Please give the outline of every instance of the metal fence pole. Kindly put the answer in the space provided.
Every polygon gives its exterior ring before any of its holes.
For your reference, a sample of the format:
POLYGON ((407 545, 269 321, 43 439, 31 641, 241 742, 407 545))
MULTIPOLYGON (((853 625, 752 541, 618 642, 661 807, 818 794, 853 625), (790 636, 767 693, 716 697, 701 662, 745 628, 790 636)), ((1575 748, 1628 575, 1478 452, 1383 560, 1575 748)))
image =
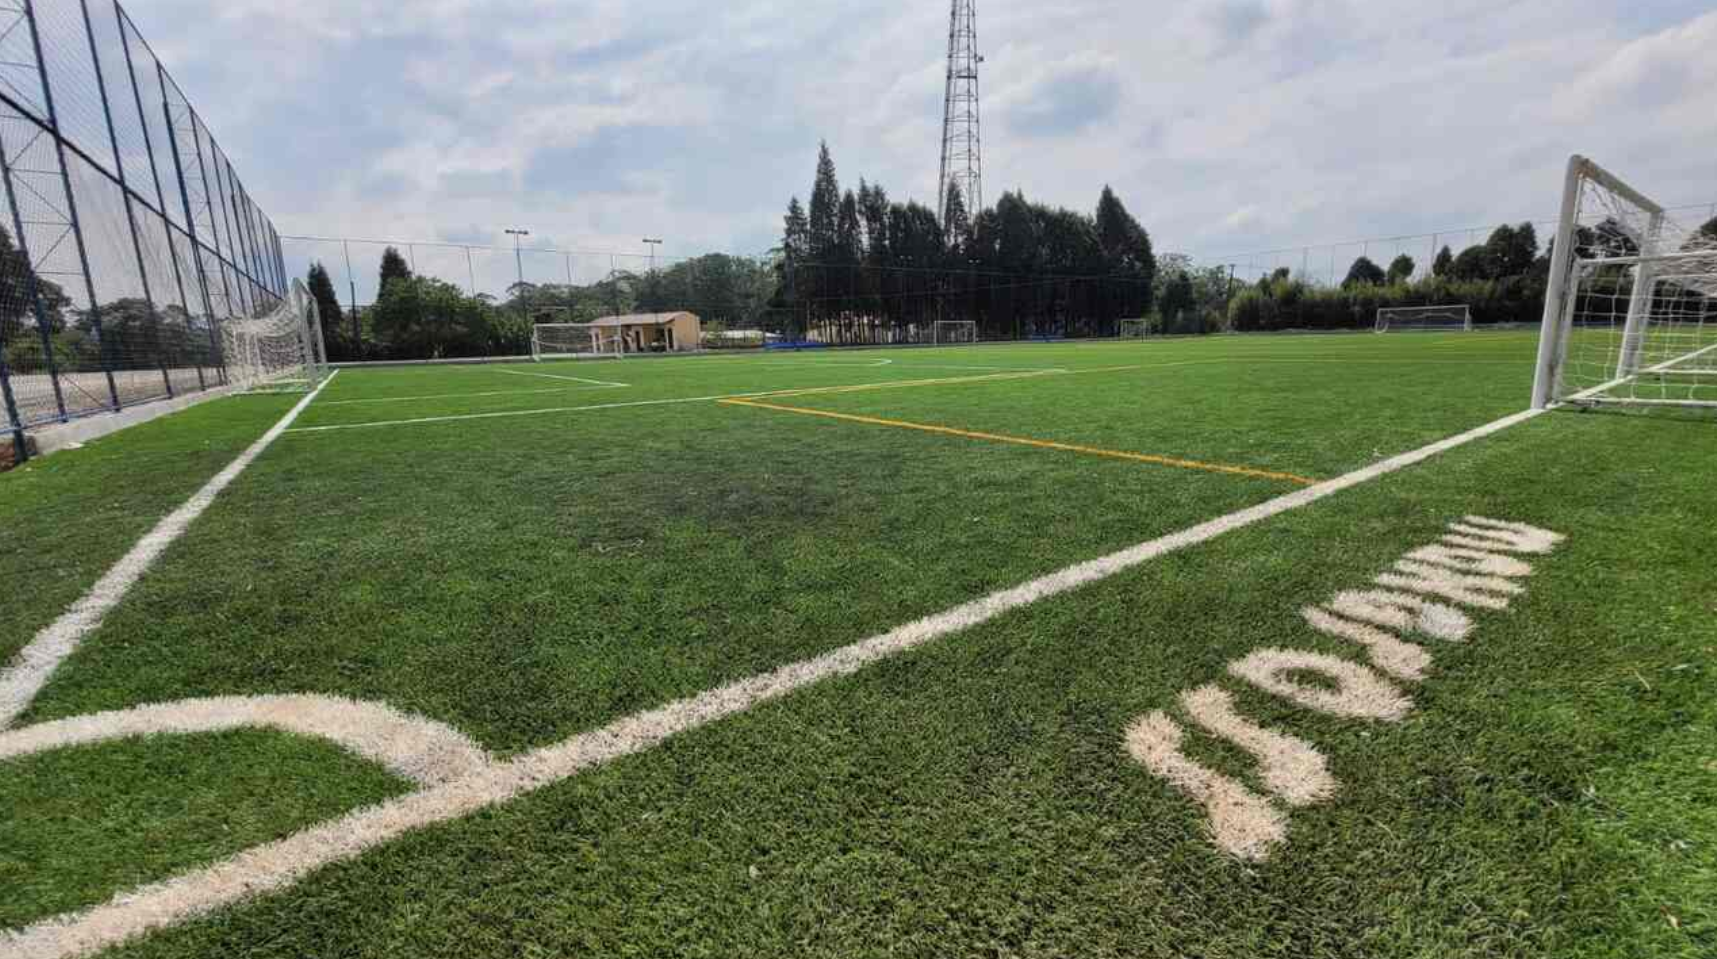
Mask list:
MULTIPOLYGON (((154 337, 158 363, 168 397, 175 395, 168 365, 159 313, 155 305, 135 214, 132 192, 125 173, 113 124, 111 110, 97 61, 97 82, 113 145, 116 169, 138 268, 138 274, 154 337)), ((139 121, 143 129, 144 143, 149 159, 159 201, 161 191, 159 171, 155 163, 152 143, 128 41, 122 19, 119 31, 139 121)), ((92 33, 90 43, 93 57, 96 51, 92 33)))
POLYGON ((117 411, 122 405, 111 370, 100 323, 100 309, 98 305, 75 196, 70 182, 64 140, 58 122, 47 71, 42 55, 40 36, 35 16, 33 0, 25 0, 24 9, 29 28, 51 134, 54 143, 67 205, 67 213, 79 258, 89 302, 88 316, 101 348, 102 357, 113 408, 117 411))
MULTIPOLYGON (((180 154, 177 133, 167 95, 167 82, 164 70, 157 61, 158 80, 161 86, 163 112, 181 200, 186 220, 186 234, 190 241, 192 253, 196 262, 196 282, 200 295, 204 315, 212 330, 213 316, 212 304, 209 297, 207 277, 198 249, 199 245, 186 179, 184 166, 180 154)), ((199 388, 207 387, 203 375, 203 363, 197 363, 199 388)), ((184 297, 183 280, 181 276, 181 296, 184 297)), ((187 299, 184 305, 190 305, 187 299)))
MULTIPOLYGON (((204 162, 200 123, 195 111, 191 109, 191 133, 198 160, 198 169, 202 184, 204 205, 212 234, 209 248, 217 258, 217 265, 221 266, 221 281, 226 313, 230 316, 232 312, 232 293, 224 265, 221 260, 219 221, 215 217, 213 202, 210 192, 207 168, 204 162)), ((225 351, 218 334, 217 325, 228 317, 214 317, 211 310, 210 337, 222 384, 231 382, 226 363, 225 351)), ((205 270, 199 253, 199 268, 205 270)), ((206 286, 206 295, 210 291, 206 286)))
POLYGON ((11 427, 10 431, 14 447, 14 466, 21 464, 28 459, 28 446, 23 428, 22 421, 12 388, 9 369, 5 361, 5 343, 0 340, 0 398, 3 402, 11 427))
POLYGON ((40 292, 40 287, 27 241, 14 187, 12 167, 4 140, 0 136, 0 180, 3 180, 6 198, 13 217, 13 225, 17 235, 17 247, 28 268, 26 276, 27 293, 42 336, 46 367, 56 403, 57 419, 67 419, 67 412, 54 358, 47 314, 40 292))
POLYGON ((357 352, 361 344, 361 331, 359 315, 355 292, 355 279, 353 275, 348 241, 342 240, 342 245, 349 287, 349 302, 352 315, 351 319, 353 350, 357 352))

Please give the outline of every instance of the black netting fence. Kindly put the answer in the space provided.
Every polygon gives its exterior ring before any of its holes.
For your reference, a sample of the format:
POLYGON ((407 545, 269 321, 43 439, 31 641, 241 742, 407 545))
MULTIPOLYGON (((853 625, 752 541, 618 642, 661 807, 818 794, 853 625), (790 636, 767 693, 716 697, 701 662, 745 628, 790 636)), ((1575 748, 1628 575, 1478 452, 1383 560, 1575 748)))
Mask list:
POLYGON ((222 385, 227 381, 219 327, 229 319, 262 315, 278 303, 287 290, 278 234, 247 193, 207 128, 119 5, 108 0, 0 0, 0 367, 0 421, 17 457, 26 454, 26 431, 74 418, 222 385))

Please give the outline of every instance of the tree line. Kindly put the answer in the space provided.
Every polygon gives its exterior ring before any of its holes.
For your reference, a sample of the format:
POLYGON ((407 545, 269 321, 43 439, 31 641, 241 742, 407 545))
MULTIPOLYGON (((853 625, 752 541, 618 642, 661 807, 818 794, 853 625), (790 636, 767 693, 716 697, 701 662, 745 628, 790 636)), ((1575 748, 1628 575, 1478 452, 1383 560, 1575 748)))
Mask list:
POLYGON ((860 179, 857 191, 842 190, 826 143, 820 146, 808 207, 792 196, 787 206, 776 267, 779 280, 775 306, 784 313, 789 333, 831 343, 886 343, 927 339, 935 321, 971 321, 983 338, 1113 335, 1120 319, 1148 315, 1155 299, 1157 266, 1149 234, 1106 185, 1091 215, 1031 202, 1019 191, 1005 192, 992 208, 970 212, 958 185, 950 184, 942 217, 919 203, 892 201, 885 187, 860 179))
MULTIPOLYGON (((1270 330, 1366 328, 1373 324, 1379 308, 1467 304, 1475 325, 1540 323, 1554 245, 1553 241, 1541 247, 1532 223, 1498 226, 1485 241, 1455 253, 1449 245, 1439 249, 1427 274, 1414 280, 1417 264, 1410 255, 1398 255, 1386 268, 1363 256, 1354 260, 1339 287, 1324 287, 1283 267, 1235 294, 1227 311, 1227 327, 1238 332, 1270 330)), ((1608 219, 1591 226, 1581 226, 1574 232, 1577 255, 1582 257, 1615 256, 1638 252, 1637 244, 1616 220, 1608 219)), ((1618 297, 1631 287, 1630 274, 1618 267, 1592 279, 1588 287, 1589 295, 1618 297)), ((1698 229, 1689 243, 1717 242, 1717 217, 1698 229)))
POLYGON ((178 304, 153 305, 143 296, 121 297, 98 304, 95 309, 77 309, 61 284, 39 274, 8 231, 0 226, 0 358, 11 372, 26 374, 47 372, 50 349, 53 368, 59 371, 107 369, 117 371, 218 365, 220 349, 217 327, 205 318, 193 315, 178 304))
POLYGON ((524 355, 530 353, 532 326, 541 323, 586 323, 604 316, 686 310, 698 313, 706 331, 759 328, 768 313, 774 282, 769 266, 749 258, 713 253, 644 272, 617 270, 590 284, 514 282, 500 299, 486 293, 471 293, 451 282, 415 273, 396 247, 385 247, 378 266, 377 300, 367 307, 342 307, 326 265, 312 262, 305 282, 317 305, 329 358, 335 362, 524 355))

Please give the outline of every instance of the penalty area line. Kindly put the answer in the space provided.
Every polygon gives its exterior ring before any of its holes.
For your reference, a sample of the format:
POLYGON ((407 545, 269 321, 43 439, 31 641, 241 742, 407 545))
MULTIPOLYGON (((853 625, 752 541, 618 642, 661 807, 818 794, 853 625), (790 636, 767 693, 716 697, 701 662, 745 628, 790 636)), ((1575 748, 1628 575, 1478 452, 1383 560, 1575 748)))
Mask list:
POLYGON ((596 386, 611 387, 628 387, 630 384, 579 377, 567 375, 505 369, 494 369, 493 372, 512 375, 529 376, 584 383, 596 386))
POLYGON ((45 959, 90 953, 263 893, 283 890, 323 866, 349 859, 411 831, 469 815, 626 756, 641 753, 677 735, 698 729, 829 679, 854 674, 876 663, 1046 599, 1108 578, 1152 560, 1313 503, 1531 419, 1544 411, 1527 410, 1340 476, 1086 562, 1079 563, 827 652, 631 715, 467 775, 355 811, 181 875, 124 892, 97 906, 52 917, 0 936, 0 957, 45 959))
POLYGON ((106 614, 116 606, 170 545, 211 505, 215 498, 267 449, 340 373, 337 369, 289 410, 281 419, 174 511, 162 519, 121 558, 67 611, 39 631, 6 668, 0 671, 0 730, 6 729, 28 707, 59 665, 75 651, 83 638, 100 626, 106 614))

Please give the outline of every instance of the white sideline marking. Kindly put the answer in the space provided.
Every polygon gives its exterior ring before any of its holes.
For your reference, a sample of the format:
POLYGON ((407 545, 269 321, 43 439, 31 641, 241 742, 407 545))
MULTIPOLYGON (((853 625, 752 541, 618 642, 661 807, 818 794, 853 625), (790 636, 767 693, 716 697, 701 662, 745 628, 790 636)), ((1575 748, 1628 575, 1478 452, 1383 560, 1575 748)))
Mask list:
MULTIPOLYGON (((118 894, 102 905, 49 918, 0 936, 0 957, 39 959, 86 954, 264 892, 285 888, 322 866, 348 859, 411 830, 451 820, 562 780, 615 759, 643 752, 675 735, 701 727, 827 679, 855 673, 869 665, 1045 599, 1109 577, 1156 558, 1312 503, 1531 419, 1544 411, 1527 410, 1337 477, 1161 537, 1030 580, 840 648, 617 720, 453 781, 367 807, 177 877, 118 894)), ((1279 813, 1257 840, 1262 845, 1286 826, 1279 813)))
POLYGON ((259 696, 223 696, 148 705, 57 720, 0 733, 0 759, 15 758, 66 747, 151 735, 203 733, 262 727, 326 739, 423 786, 433 786, 481 772, 492 763, 488 755, 468 737, 445 724, 400 712, 384 705, 322 695, 267 695, 259 696))
POLYGON ((383 397, 340 400, 322 400, 322 406, 388 403, 444 399, 457 399, 517 395, 527 395, 597 390, 613 388, 608 386, 584 385, 567 387, 553 387, 538 389, 504 390, 435 394, 398 397, 383 397))
POLYGON ((868 361, 854 361, 820 360, 808 359, 764 361, 757 365, 808 367, 878 367, 890 365, 895 361, 891 358, 886 358, 868 361))
POLYGON ((629 384, 558 374, 502 369, 495 369, 487 372, 494 372, 513 375, 530 376, 578 382, 599 386, 612 387, 627 387, 629 384))
POLYGON ((41 631, 21 650, 10 666, 0 671, 0 731, 5 729, 24 711, 61 662, 75 650, 83 637, 98 627, 106 615, 160 556, 236 477, 240 475, 283 432, 338 374, 338 369, 301 400, 272 427, 186 501, 148 532, 88 590, 73 606, 41 631))

